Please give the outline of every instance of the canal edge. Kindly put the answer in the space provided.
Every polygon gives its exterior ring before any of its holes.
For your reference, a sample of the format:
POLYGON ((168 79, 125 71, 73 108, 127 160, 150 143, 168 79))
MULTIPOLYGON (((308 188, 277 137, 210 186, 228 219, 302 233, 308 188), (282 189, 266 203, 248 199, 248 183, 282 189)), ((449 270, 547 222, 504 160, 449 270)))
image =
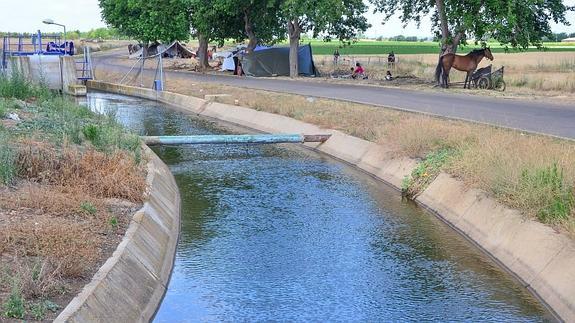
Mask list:
POLYGON ((99 269, 88 284, 74 298, 53 322, 148 322, 152 320, 166 292, 174 264, 177 244, 180 232, 180 194, 174 178, 168 167, 151 149, 143 145, 144 154, 148 157, 146 185, 146 199, 141 209, 135 213, 122 240, 112 255, 99 269))
MULTIPOLYGON (((519 211, 505 207, 479 190, 466 188, 463 183, 447 174, 442 173, 416 198, 416 202, 446 223, 493 259, 539 299, 561 321, 575 321, 575 271, 568 269, 575 268, 575 241, 545 225, 522 216, 519 211)), ((414 159, 394 157, 386 147, 330 129, 325 129, 287 117, 242 107, 209 101, 176 93, 162 92, 142 88, 96 81, 88 81, 88 88, 155 100, 174 107, 183 112, 216 119, 262 132, 291 133, 328 133, 333 136, 324 144, 306 143, 307 147, 324 153, 353 166, 399 189, 404 176, 410 174, 417 164, 414 159)))

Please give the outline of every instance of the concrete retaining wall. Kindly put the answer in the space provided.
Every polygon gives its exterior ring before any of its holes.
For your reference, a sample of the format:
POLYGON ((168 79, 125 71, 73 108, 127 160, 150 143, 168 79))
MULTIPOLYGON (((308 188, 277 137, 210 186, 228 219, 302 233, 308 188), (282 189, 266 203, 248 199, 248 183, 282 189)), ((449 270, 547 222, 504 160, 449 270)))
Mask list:
POLYGON ((8 65, 8 74, 12 73, 16 71, 22 74, 29 80, 35 82, 41 82, 51 89, 58 90, 67 89, 69 85, 77 84, 76 69, 74 58, 70 56, 36 55, 30 55, 32 56, 10 57, 8 65))
MULTIPOLYGON (((575 321, 575 241, 542 224, 525 218, 518 211, 507 208, 489 197, 482 191, 466 188, 462 183, 446 174, 441 174, 434 181, 417 199, 418 203, 432 211, 443 220, 491 256, 543 301, 556 316, 566 321, 575 321)), ((411 173, 418 162, 407 158, 396 158, 386 147, 341 133, 335 130, 325 129, 286 117, 246 108, 207 101, 178 94, 104 83, 95 81, 88 84, 90 88, 157 100, 174 106, 186 112, 214 118, 246 127, 262 132, 315 134, 320 133, 331 133, 332 137, 324 144, 310 143, 305 145, 353 165, 383 180, 400 189, 403 178, 411 173)))
POLYGON ((124 237, 114 253, 99 270, 88 285, 77 295, 56 319, 55 322, 148 322, 154 315, 166 291, 173 265, 180 227, 180 198, 176 183, 168 167, 150 150, 146 147, 146 154, 149 158, 147 184, 147 198, 142 209, 135 213, 124 237))

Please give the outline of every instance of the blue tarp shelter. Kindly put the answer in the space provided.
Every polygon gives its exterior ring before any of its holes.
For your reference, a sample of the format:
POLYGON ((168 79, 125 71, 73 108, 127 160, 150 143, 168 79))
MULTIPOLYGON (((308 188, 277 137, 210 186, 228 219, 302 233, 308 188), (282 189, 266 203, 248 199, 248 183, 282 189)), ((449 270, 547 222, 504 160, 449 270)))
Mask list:
MULTIPOLYGON (((249 76, 258 76, 262 77, 277 76, 289 76, 289 47, 271 47, 269 48, 259 48, 253 52, 245 55, 241 58, 241 62, 244 73, 249 76)), ((299 46, 298 57, 299 75, 306 76, 319 76, 313 60, 311 45, 299 46)))

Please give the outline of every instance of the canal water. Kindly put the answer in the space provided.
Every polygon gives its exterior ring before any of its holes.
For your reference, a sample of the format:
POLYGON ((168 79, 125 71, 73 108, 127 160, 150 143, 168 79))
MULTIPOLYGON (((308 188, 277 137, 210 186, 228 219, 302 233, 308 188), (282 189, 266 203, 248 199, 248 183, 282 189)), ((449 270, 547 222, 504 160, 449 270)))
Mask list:
MULTIPOLYGON (((473 246, 429 213, 409 202, 402 201, 400 194, 384 184, 329 158, 293 145, 207 145, 192 147, 161 147, 153 149, 170 167, 179 186, 182 200, 182 227, 174 270, 167 292, 154 322, 286 321, 315 322, 463 321, 524 322, 548 321, 553 319, 530 293, 473 246)), ((113 113, 120 122, 142 135, 214 134, 231 132, 229 128, 217 123, 183 115, 154 102, 106 93, 89 93, 86 103, 95 111, 113 113)))

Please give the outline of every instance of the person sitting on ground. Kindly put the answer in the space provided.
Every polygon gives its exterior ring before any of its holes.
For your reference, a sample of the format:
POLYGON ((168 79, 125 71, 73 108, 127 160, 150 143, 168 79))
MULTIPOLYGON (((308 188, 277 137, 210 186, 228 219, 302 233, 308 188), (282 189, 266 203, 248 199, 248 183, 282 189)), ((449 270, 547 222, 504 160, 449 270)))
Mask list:
POLYGON ((393 78, 391 72, 388 70, 385 77, 385 80, 389 81, 393 80, 393 78))
POLYGON ((352 74, 352 78, 355 79, 359 78, 362 79, 366 79, 365 71, 359 62, 357 62, 356 65, 356 67, 352 74))

